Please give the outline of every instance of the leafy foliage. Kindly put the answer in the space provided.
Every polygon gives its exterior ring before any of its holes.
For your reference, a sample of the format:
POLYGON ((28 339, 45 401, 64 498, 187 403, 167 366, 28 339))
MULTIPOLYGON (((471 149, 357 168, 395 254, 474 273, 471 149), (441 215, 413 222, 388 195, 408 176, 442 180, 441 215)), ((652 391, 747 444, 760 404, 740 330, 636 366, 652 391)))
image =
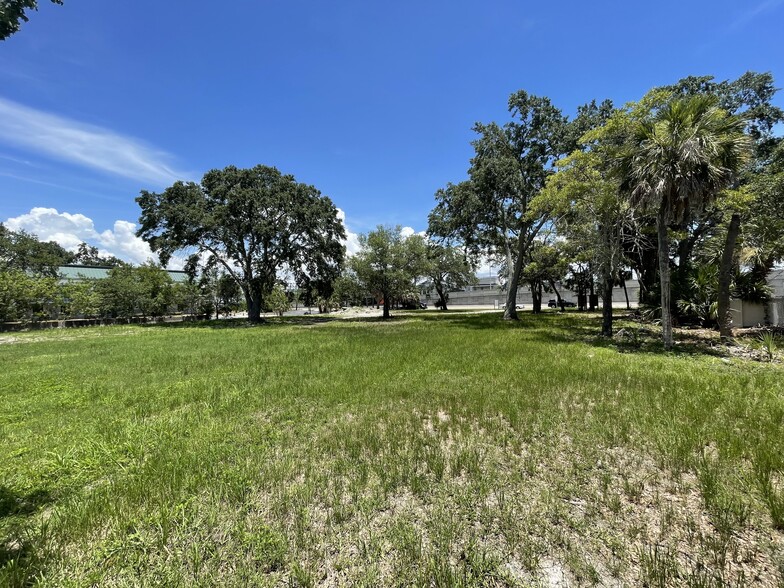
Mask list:
POLYGON ((430 215, 429 224, 433 235, 459 241, 473 253, 483 252, 491 256, 504 258, 509 289, 505 318, 516 319, 515 297, 527 251, 548 218, 531 213, 530 204, 551 173, 554 161, 568 149, 566 137, 567 120, 548 98, 533 95, 521 90, 511 95, 508 106, 513 120, 501 126, 495 123, 474 125, 474 130, 479 136, 472 144, 475 151, 469 171, 470 180, 436 192, 437 205, 430 215))
POLYGON ((106 256, 102 256, 97 248, 82 241, 78 247, 77 251, 73 256, 69 263, 87 266, 117 266, 126 263, 112 255, 106 256))
POLYGON ((383 300, 383 318, 390 318, 389 312, 393 299, 401 299, 413 290, 416 278, 425 274, 427 267, 427 254, 424 238, 418 235, 412 235, 407 238, 402 235, 400 227, 378 226, 376 230, 360 236, 360 249, 350 261, 350 267, 363 289, 373 293, 383 300))
POLYGON ((669 100, 649 116, 636 124, 620 161, 624 187, 628 190, 632 203, 656 211, 658 242, 663 338, 666 349, 673 345, 670 302, 670 261, 668 228, 670 223, 681 221, 687 210, 700 211, 736 178, 746 160, 750 145, 748 138, 743 132, 743 123, 741 119, 729 115, 717 106, 715 97, 697 95, 669 100))
POLYGON ((25 322, 38 320, 59 314, 62 293, 58 287, 57 279, 49 276, 34 276, 27 272, 16 269, 2 269, 0 273, 0 322, 20 321, 25 322))
POLYGON ((244 292, 250 321, 259 321, 264 299, 272 291, 279 271, 291 273, 299 285, 318 281, 331 282, 339 273, 343 261, 345 232, 332 201, 312 186, 296 182, 293 176, 281 174, 276 168, 259 165, 248 170, 232 167, 206 172, 201 184, 178 182, 160 194, 143 191, 137 200, 142 210, 138 235, 146 239, 165 265, 175 252, 183 250, 190 252, 189 264, 190 268, 222 266, 244 292))
POLYGON ((696 320, 703 326, 712 326, 716 321, 718 314, 718 268, 712 265, 699 266, 690 281, 690 296, 677 302, 679 309, 684 316, 696 320))
MULTIPOLYGON (((29 18, 26 11, 35 10, 39 9, 37 0, 4 0, 0 5, 0 40, 5 40, 18 31, 22 22, 28 22, 29 18)), ((51 0, 52 3, 63 5, 63 0, 51 0)))
POLYGON ((23 231, 12 231, 0 223, 0 268, 23 271, 35 275, 55 277, 59 266, 73 262, 74 256, 58 244, 54 242, 42 242, 36 236, 23 231))
POLYGON ((427 254, 424 274, 431 282, 439 297, 438 307, 442 310, 447 310, 448 296, 450 291, 459 290, 476 282, 475 267, 466 256, 466 255, 457 248, 431 242, 427 244, 427 254))
POLYGON ((291 304, 286 294, 284 287, 280 284, 276 284, 272 290, 266 301, 267 306, 271 311, 275 312, 280 316, 291 308, 291 304))
POLYGON ((129 318, 138 314, 145 316, 163 316, 175 300, 174 287, 170 276, 158 266, 151 263, 138 267, 126 266, 119 266, 111 269, 107 278, 97 282, 97 287, 100 298, 100 311, 107 316, 122 318, 129 318))

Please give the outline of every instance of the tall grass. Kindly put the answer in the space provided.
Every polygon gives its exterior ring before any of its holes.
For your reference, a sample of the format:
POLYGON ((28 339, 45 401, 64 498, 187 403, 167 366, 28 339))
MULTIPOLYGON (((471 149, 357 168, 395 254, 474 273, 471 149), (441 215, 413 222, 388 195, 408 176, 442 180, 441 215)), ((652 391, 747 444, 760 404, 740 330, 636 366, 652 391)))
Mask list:
POLYGON ((709 355, 626 351, 589 336, 598 329, 595 317, 524 314, 521 324, 503 324, 496 315, 413 313, 391 321, 282 321, 255 327, 232 323, 169 327, 109 327, 19 336, 15 343, 0 346, 0 464, 0 585, 324 585, 527 585, 559 574, 573 583, 692 583, 700 581, 773 585, 780 580, 781 486, 784 409, 781 368, 775 364, 727 363, 709 355))

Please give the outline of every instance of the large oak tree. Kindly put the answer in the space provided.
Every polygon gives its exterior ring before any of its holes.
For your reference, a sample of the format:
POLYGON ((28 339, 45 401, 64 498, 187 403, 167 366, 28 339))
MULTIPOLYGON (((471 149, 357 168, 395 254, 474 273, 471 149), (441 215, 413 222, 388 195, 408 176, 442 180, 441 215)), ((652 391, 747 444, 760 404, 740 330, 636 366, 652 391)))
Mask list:
POLYGON ((137 200, 142 210, 138 235, 148 242, 165 265, 177 250, 190 253, 188 268, 222 266, 244 292, 250 321, 259 322, 264 299, 274 287, 278 273, 287 272, 300 284, 337 277, 344 258, 345 230, 332 201, 312 186, 297 182, 293 176, 281 174, 276 168, 260 165, 249 169, 233 167, 206 172, 200 185, 193 182, 178 182, 161 193, 142 191, 137 200))

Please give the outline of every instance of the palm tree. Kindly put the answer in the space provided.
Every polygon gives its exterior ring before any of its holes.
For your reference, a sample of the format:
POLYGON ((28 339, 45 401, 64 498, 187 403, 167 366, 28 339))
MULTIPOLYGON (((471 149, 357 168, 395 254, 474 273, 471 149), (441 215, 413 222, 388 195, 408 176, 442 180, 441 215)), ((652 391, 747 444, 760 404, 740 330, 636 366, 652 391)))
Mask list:
POLYGON ((671 100, 654 112, 652 116, 634 126, 628 145, 621 158, 621 166, 624 183, 633 203, 656 211, 661 298, 661 316, 665 349, 671 349, 673 342, 670 301, 670 270, 668 225, 681 220, 686 209, 698 213, 724 189, 730 185, 746 160, 751 142, 744 133, 742 120, 717 107, 715 98, 708 96, 690 96, 671 100))

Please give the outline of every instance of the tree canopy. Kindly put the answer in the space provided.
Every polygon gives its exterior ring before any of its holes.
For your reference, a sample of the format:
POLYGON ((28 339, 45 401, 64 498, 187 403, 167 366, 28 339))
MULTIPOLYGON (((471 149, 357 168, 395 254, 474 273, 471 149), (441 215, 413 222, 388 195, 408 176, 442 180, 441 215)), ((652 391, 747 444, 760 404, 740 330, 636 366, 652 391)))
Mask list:
POLYGON ((447 310, 449 292, 461 289, 476 282, 475 266, 462 250, 458 248, 434 242, 428 242, 427 249, 425 268, 423 273, 431 282, 439 298, 438 305, 442 310, 447 310))
MULTIPOLYGON (((32 10, 37 12, 38 8, 38 0, 3 0, 0 4, 0 40, 4 40, 19 31, 22 22, 28 22, 29 18, 27 12, 32 10)), ((64 0, 51 0, 52 3, 62 5, 64 0)))
POLYGON ((670 294, 669 224, 681 220, 686 210, 701 211, 738 175, 747 158, 750 142, 744 133, 742 120, 719 108, 716 99, 710 96, 696 95, 671 99, 648 118, 636 125, 621 161, 624 183, 632 201, 656 212, 663 335, 665 349, 673 345, 670 294))
POLYGON ((343 262, 345 231, 334 203, 312 186, 297 182, 292 175, 281 174, 276 168, 259 165, 249 169, 240 169, 234 166, 207 172, 199 185, 193 182, 178 182, 161 193, 142 191, 137 201, 141 208, 139 236, 146 240, 165 265, 178 250, 189 255, 187 268, 222 266, 244 292, 250 321, 259 321, 264 299, 273 289, 279 272, 288 272, 300 284, 337 277, 343 262))
POLYGON ((401 227, 378 226, 376 230, 360 236, 360 249, 350 261, 350 267, 364 290, 374 294, 382 299, 383 309, 383 318, 390 318, 390 310, 393 298, 402 298, 414 289, 416 278, 424 274, 426 270, 426 243, 421 235, 402 236, 401 227))
POLYGON ((23 231, 12 231, 0 223, 0 269, 6 269, 17 270, 37 275, 56 277, 59 266, 72 263, 74 259, 74 255, 55 242, 42 242, 36 236, 23 231))

